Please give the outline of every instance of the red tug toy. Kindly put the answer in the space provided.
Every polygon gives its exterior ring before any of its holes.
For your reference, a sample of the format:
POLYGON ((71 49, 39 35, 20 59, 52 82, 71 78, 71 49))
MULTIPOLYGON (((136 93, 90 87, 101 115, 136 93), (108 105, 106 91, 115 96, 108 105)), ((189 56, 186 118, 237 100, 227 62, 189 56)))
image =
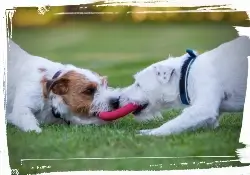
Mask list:
POLYGON ((110 121, 118 119, 125 116, 134 111, 142 107, 140 105, 132 104, 134 103, 130 103, 116 110, 107 112, 100 112, 98 116, 101 119, 106 121, 110 121))

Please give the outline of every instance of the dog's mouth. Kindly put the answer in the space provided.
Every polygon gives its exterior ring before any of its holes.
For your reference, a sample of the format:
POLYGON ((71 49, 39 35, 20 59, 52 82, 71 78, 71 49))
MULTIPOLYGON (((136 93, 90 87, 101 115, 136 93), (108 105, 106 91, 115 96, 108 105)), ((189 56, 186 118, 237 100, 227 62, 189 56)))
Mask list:
MULTIPOLYGON (((131 113, 134 115, 138 115, 144 110, 148 107, 149 103, 145 103, 145 104, 139 106, 141 107, 139 107, 134 111, 131 113)), ((101 112, 92 112, 90 116, 94 117, 98 117, 100 113, 101 112)), ((111 110, 107 111, 109 112, 113 111, 111 110)))
POLYGON ((134 115, 138 115, 144 110, 148 107, 149 103, 146 103, 142 105, 133 112, 131 113, 134 115))
POLYGON ((89 115, 89 117, 96 117, 94 118, 98 117, 98 116, 100 112, 94 111, 96 112, 91 112, 89 115))

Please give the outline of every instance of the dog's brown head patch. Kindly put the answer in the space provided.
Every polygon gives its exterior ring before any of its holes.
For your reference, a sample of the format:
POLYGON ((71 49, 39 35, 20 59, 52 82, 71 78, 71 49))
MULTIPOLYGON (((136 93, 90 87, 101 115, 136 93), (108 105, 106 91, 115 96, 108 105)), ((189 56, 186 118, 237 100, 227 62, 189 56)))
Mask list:
POLYGON ((56 79, 52 80, 47 80, 45 77, 42 81, 43 87, 43 93, 45 98, 48 98, 48 93, 52 92, 57 95, 61 96, 65 104, 69 107, 72 112, 81 116, 87 116, 90 114, 90 110, 92 102, 94 98, 95 93, 97 90, 97 83, 89 80, 83 75, 74 71, 69 71, 60 77, 56 79))

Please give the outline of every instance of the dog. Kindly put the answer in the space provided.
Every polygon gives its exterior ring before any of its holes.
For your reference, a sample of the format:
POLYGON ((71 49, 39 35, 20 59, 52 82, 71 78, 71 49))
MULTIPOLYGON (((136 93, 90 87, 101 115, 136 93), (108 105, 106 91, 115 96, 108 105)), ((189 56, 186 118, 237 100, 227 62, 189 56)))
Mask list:
POLYGON ((28 53, 13 41, 8 39, 7 72, 7 99, 6 116, 7 122, 16 126, 25 132, 30 131, 41 132, 40 124, 74 124, 79 125, 92 124, 99 125, 107 123, 99 119, 94 114, 103 111, 112 110, 113 108, 107 96, 113 91, 112 88, 107 86, 107 77, 98 74, 90 70, 78 68, 72 65, 64 65, 60 63, 53 62, 44 58, 38 56, 34 56, 28 53))
POLYGON ((138 132, 139 135, 144 135, 165 136, 174 134, 178 134, 184 131, 191 130, 195 130, 202 127, 208 127, 215 128, 219 126, 219 115, 223 112, 243 111, 247 85, 248 65, 247 57, 250 56, 250 39, 246 36, 241 36, 233 40, 220 45, 212 50, 206 52, 199 55, 196 51, 188 50, 182 56, 174 58, 170 57, 167 59, 153 64, 134 75, 134 83, 127 87, 120 89, 120 94, 116 97, 117 105, 123 106, 129 103, 135 103, 144 107, 134 111, 135 119, 141 121, 156 119, 162 119, 161 110, 166 109, 184 109, 180 115, 157 128, 140 130, 138 132))

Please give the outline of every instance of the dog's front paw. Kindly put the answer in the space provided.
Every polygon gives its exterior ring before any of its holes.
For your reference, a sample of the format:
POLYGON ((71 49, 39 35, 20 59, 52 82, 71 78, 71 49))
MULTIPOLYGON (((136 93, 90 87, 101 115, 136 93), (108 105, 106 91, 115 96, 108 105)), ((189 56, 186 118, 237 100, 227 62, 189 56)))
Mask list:
POLYGON ((137 134, 142 135, 145 133, 147 133, 151 131, 153 129, 145 129, 143 130, 139 130, 136 132, 137 134))
POLYGON ((40 127, 36 126, 32 127, 26 128, 22 128, 23 131, 28 132, 32 132, 41 133, 42 131, 42 129, 40 127))
POLYGON ((165 136, 169 134, 168 132, 164 132, 161 128, 156 128, 154 129, 140 130, 138 134, 138 135, 143 136, 143 135, 152 136, 165 136))

